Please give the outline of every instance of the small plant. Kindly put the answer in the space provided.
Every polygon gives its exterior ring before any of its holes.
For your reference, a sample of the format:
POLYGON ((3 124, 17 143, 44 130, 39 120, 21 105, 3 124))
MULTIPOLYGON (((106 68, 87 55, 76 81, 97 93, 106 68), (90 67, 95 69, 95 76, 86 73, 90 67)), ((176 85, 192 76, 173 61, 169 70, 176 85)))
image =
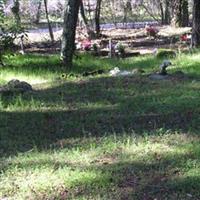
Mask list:
POLYGON ((98 46, 95 42, 92 46, 92 48, 94 52, 98 52, 98 46))
POLYGON ((94 43, 92 46, 92 50, 93 50, 92 54, 95 56, 98 56, 99 54, 99 48, 98 44, 94 43))
POLYGON ((158 58, 162 58, 163 60, 163 58, 167 59, 168 58, 172 58, 176 57, 176 52, 173 50, 165 49, 161 49, 159 50, 158 51, 158 52, 156 56, 158 58))
POLYGON ((119 43, 117 43, 115 47, 115 49, 119 56, 124 57, 125 53, 125 46, 123 44, 119 43))

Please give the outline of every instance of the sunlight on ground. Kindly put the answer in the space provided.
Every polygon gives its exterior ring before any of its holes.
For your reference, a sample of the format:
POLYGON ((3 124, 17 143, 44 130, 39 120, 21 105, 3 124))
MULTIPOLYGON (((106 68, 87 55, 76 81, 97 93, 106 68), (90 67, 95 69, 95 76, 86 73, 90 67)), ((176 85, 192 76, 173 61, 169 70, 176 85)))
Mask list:
POLYGON ((25 81, 33 85, 36 84, 42 84, 47 82, 50 80, 42 78, 38 76, 31 75, 27 75, 22 73, 6 72, 2 72, 0 75, 0 79, 2 83, 8 82, 9 81, 13 79, 17 79, 21 81, 25 81))
MULTIPOLYGON (((87 199, 87 195, 91 195, 95 200, 96 193, 101 194, 105 197, 109 195, 116 199, 121 199, 125 193, 120 194, 121 185, 125 183, 124 190, 129 187, 130 182, 123 182, 127 180, 136 182, 135 186, 130 190, 132 195, 138 195, 141 185, 154 184, 156 188, 160 182, 150 183, 160 175, 162 184, 167 184, 188 177, 197 179, 200 163, 198 158, 199 152, 198 139, 189 135, 181 134, 168 134, 161 136, 149 136, 145 138, 125 135, 121 137, 112 136, 100 138, 83 138, 74 143, 70 144, 69 142, 74 140, 61 141, 56 144, 62 149, 44 152, 40 152, 36 149, 26 153, 10 158, 4 158, 0 164, 0 169, 6 168, 1 174, 0 197, 10 196, 13 199, 28 198, 46 199, 56 195, 56 197, 61 198, 64 191, 67 191, 68 199, 87 199), (193 156, 193 160, 189 159, 193 156), (117 192, 119 196, 115 196, 117 192), (196 167, 194 170, 194 164, 196 167)), ((145 190, 154 196, 150 188, 145 190)))

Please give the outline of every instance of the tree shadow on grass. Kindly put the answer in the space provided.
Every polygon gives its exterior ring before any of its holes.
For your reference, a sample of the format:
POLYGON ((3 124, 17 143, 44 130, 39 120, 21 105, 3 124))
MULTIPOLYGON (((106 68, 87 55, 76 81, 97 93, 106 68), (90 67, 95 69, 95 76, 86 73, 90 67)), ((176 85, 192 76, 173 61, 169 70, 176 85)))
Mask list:
POLYGON ((109 77, 82 81, 78 82, 63 82, 52 88, 37 90, 32 93, 28 93, 20 96, 20 100, 14 96, 1 98, 1 103, 4 109, 12 107, 13 111, 7 111, 1 110, 0 115, 0 155, 8 155, 14 153, 27 151, 35 147, 39 149, 48 149, 53 144, 60 140, 67 138, 80 138, 86 136, 91 136, 98 137, 107 134, 117 134, 130 133, 134 132, 140 134, 147 132, 154 134, 157 130, 162 129, 175 131, 198 132, 200 127, 199 94, 191 85, 191 81, 166 81, 160 82, 150 81, 146 78, 142 77, 135 77, 113 78, 109 77))
MULTIPOLYGON (((200 162, 199 157, 199 145, 194 146, 197 148, 195 152, 177 153, 168 153, 164 154, 158 159, 154 151, 150 153, 153 155, 144 155, 138 160, 133 159, 132 155, 122 151, 120 157, 125 159, 123 161, 114 156, 110 163, 106 162, 106 156, 101 159, 97 159, 91 162, 89 165, 73 163, 63 161, 62 163, 55 160, 46 158, 46 160, 31 160, 30 163, 27 159, 17 163, 18 169, 24 170, 39 169, 43 170, 44 166, 47 167, 56 174, 58 169, 59 171, 68 169, 72 170, 71 176, 76 176, 75 172, 92 174, 93 175, 84 177, 78 176, 78 178, 71 177, 62 177, 67 178, 67 182, 70 182, 71 188, 62 188, 69 194, 68 199, 85 198, 95 199, 98 197, 101 199, 139 199, 145 200, 147 199, 151 200, 156 199, 199 199, 200 195, 199 191, 200 183, 200 178, 198 174, 188 175, 186 178, 184 173, 190 171, 185 164, 192 157, 196 164, 200 162), (148 158, 152 156, 151 162, 148 158)), ((58 197, 62 199, 62 191, 59 195, 57 188, 54 192, 58 197)))

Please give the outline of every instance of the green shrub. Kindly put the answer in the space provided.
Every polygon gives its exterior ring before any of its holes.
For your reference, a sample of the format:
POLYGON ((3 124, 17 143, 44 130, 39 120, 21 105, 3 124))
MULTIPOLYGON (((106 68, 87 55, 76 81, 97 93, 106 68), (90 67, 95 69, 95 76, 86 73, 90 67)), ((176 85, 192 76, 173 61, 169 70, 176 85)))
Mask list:
POLYGON ((11 20, 6 18, 3 9, 3 4, 1 0, 0 1, 0 65, 3 65, 3 60, 4 56, 10 53, 15 49, 14 46, 14 41, 18 36, 22 35, 26 35, 23 27, 15 22, 11 20))
POLYGON ((176 57, 176 52, 174 50, 164 49, 160 49, 157 54, 157 56, 156 54, 157 58, 163 58, 161 59, 166 58, 172 58, 176 57))

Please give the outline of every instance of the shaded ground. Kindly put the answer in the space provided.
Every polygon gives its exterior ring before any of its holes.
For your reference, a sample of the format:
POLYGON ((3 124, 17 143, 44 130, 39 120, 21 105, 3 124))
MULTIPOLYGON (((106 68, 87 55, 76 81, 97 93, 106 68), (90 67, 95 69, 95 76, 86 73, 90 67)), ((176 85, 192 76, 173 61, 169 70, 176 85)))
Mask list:
POLYGON ((5 111, 1 112, 1 129, 4 133, 1 139, 2 149, 3 154, 10 151, 27 150, 35 145, 38 147, 46 147, 53 142, 64 137, 78 137, 92 134, 96 136, 101 136, 107 133, 113 133, 120 134, 124 131, 129 132, 133 130, 139 133, 146 131, 153 131, 162 128, 166 129, 187 131, 191 130, 195 131, 199 130, 200 118, 200 103, 199 82, 192 84, 192 80, 183 81, 179 80, 151 81, 147 78, 137 77, 126 77, 124 78, 101 78, 93 80, 80 81, 76 83, 57 82, 55 87, 47 89, 42 89, 29 94, 17 97, 7 96, 1 98, 1 106, 5 111), (16 111, 7 112, 7 108, 16 111), (11 143, 7 144, 8 137, 11 143), (41 128, 38 134, 38 127, 42 127, 41 128), (28 139, 29 142, 23 143, 28 139), (11 124, 11 127, 6 127, 11 124))
POLYGON ((167 199, 177 200, 188 199, 200 199, 200 187, 199 183, 200 161, 199 133, 200 127, 200 86, 199 53, 191 55, 184 55, 173 60, 175 67, 168 70, 171 74, 176 69, 185 71, 187 78, 176 78, 159 81, 153 81, 148 78, 147 74, 156 70, 162 61, 152 57, 144 57, 129 59, 94 59, 87 55, 83 56, 75 61, 75 68, 70 72, 80 77, 65 78, 61 79, 62 73, 70 73, 60 64, 57 56, 44 56, 32 55, 12 57, 8 62, 8 66, 1 70, 0 80, 4 82, 11 77, 30 82, 34 88, 34 92, 17 95, 5 95, 0 97, 0 199, 55 199, 130 199, 147 200, 156 199, 160 200, 167 199), (122 69, 129 69, 140 68, 145 70, 146 74, 127 77, 108 77, 107 75, 83 78, 80 74, 86 70, 103 69, 109 70, 118 65, 122 69))

